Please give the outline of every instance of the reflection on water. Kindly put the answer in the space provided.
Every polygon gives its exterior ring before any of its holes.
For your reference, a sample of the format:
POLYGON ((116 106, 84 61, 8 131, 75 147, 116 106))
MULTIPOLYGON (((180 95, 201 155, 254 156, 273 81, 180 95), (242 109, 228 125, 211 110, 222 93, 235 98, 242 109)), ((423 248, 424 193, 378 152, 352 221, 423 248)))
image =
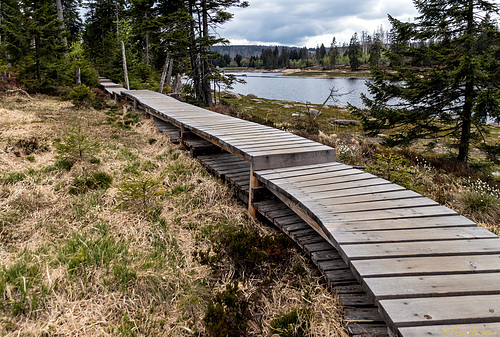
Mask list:
MULTIPOLYGON (((362 106, 362 102, 360 96, 361 93, 368 93, 365 83, 367 79, 351 78, 322 78, 304 77, 280 76, 280 73, 251 73, 234 73, 237 77, 245 80, 247 84, 235 84, 231 90, 244 95, 253 94, 259 97, 263 98, 304 102, 308 101, 312 103, 319 104, 323 103, 328 96, 332 87, 334 87, 339 90, 339 94, 349 93, 338 98, 338 103, 344 105, 350 103, 356 106, 362 106)), ((330 99, 329 104, 334 104, 330 99)))

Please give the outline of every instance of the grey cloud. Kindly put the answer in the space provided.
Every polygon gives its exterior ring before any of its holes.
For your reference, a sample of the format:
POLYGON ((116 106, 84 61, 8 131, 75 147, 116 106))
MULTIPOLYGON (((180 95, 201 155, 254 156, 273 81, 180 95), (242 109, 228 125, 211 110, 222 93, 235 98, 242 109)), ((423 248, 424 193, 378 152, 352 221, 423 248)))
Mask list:
MULTIPOLYGON (((335 35, 350 28, 354 31, 359 28, 359 20, 364 20, 373 25, 375 21, 386 22, 388 12, 395 17, 415 12, 411 0, 392 1, 388 0, 372 0, 368 1, 354 0, 321 0, 317 1, 279 0, 272 1, 256 0, 250 0, 250 7, 243 9, 234 9, 234 20, 224 25, 224 29, 219 32, 222 36, 231 40, 244 39, 251 41, 260 41, 264 43, 280 43, 286 45, 299 45, 309 37, 328 34, 335 35)), ((371 31, 377 27, 362 27, 361 30, 365 29, 371 31)))

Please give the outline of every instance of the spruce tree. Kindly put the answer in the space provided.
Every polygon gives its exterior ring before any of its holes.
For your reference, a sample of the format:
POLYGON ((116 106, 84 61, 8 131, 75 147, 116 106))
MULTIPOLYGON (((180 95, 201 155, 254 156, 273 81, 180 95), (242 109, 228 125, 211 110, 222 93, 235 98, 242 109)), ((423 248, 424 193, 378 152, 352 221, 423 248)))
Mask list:
POLYGON ((359 70, 361 63, 362 51, 360 43, 358 39, 357 32, 356 34, 355 32, 350 41, 347 53, 349 59, 351 70, 355 71, 359 70))
POLYGON ((484 133, 484 126, 488 119, 500 120, 500 102, 499 69, 500 41, 498 27, 490 20, 491 15, 499 13, 497 5, 483 0, 445 0, 419 1, 415 0, 415 5, 420 14, 414 23, 401 22, 389 16, 392 26, 392 45, 387 54, 393 68, 387 71, 378 69, 372 69, 373 81, 367 83, 372 99, 363 94, 363 101, 366 108, 353 107, 354 113, 361 117, 365 130, 374 135, 386 130, 392 130, 387 142, 391 145, 400 144, 407 145, 416 139, 446 137, 455 138, 458 150, 457 161, 467 163, 469 156, 469 148, 472 140, 484 133), (430 60, 427 67, 417 66, 424 59, 430 60))
POLYGON ((18 69, 18 76, 30 90, 45 90, 50 87, 68 84, 70 80, 67 71, 67 62, 65 58, 65 46, 63 40, 63 30, 57 16, 56 3, 52 0, 13 0, 2 2, 3 12, 1 27, 1 32, 7 60, 13 66, 18 69))

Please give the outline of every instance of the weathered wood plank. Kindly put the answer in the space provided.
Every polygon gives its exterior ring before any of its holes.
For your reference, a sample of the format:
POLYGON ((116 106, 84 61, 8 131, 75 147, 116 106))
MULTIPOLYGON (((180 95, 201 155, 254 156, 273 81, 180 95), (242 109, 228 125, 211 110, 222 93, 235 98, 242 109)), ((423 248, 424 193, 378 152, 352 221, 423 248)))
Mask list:
POLYGON ((472 274, 461 274, 455 275, 451 274, 445 275, 432 275, 388 277, 384 277, 368 278, 364 279, 365 288, 373 300, 378 301, 388 299, 425 297, 459 296, 468 295, 493 295, 500 294, 500 273, 476 273, 472 274))
POLYGON ((431 199, 420 196, 415 196, 417 197, 400 199, 376 201, 376 200, 351 204, 337 204, 333 202, 330 204, 323 203, 317 206, 330 213, 349 213, 382 210, 401 208, 408 208, 415 207, 439 205, 438 203, 431 199))
POLYGON ((473 273, 500 272, 500 255, 497 254, 493 255, 467 255, 458 257, 456 256, 438 256, 411 258, 387 258, 372 260, 357 260, 351 262, 352 268, 356 275, 363 278, 382 276, 408 276, 415 275, 446 274, 452 273, 457 274, 473 273))
POLYGON ((452 210, 443 206, 435 205, 437 206, 431 206, 408 208, 401 208, 367 211, 362 212, 340 213, 320 212, 320 210, 315 210, 317 216, 323 219, 325 227, 330 228, 333 230, 339 226, 337 224, 346 221, 359 221, 391 219, 411 218, 415 218, 429 216, 438 216, 453 215, 457 213, 452 210))
POLYGON ((257 153, 252 153, 252 166, 253 170, 258 170, 270 168, 276 168, 290 166, 301 165, 307 162, 312 163, 322 163, 335 161, 335 149, 324 147, 312 147, 307 149, 297 149, 293 151, 274 151, 267 154, 260 155, 257 153))
POLYGON ((459 296, 447 297, 385 300, 379 301, 379 307, 383 316, 391 328, 398 328, 421 325, 470 324, 481 323, 500 322, 500 295, 480 295, 476 296, 459 296))
POLYGON ((354 196, 333 196, 328 198, 318 199, 317 202, 320 205, 326 205, 333 204, 337 205, 344 204, 355 204, 374 201, 393 200, 420 197, 421 195, 413 191, 409 190, 397 190, 395 191, 390 191, 378 193, 372 193, 354 196))
POLYGON ((368 244, 340 245, 340 251, 346 261, 364 259, 407 257, 412 257, 443 256, 500 254, 500 239, 494 239, 455 240, 442 241, 438 242, 434 241, 390 243, 368 244))
POLYGON ((473 324, 464 324, 442 325, 423 326, 400 328, 399 333, 400 336, 405 337, 440 336, 438 337, 447 336, 477 336, 500 335, 500 323, 475 323, 473 324))
MULTIPOLYGON (((331 225, 332 230, 339 231, 352 231, 356 232, 361 231, 369 231, 392 230, 396 231, 408 229, 423 229, 430 228, 453 227, 469 227, 476 226, 476 224, 470 220, 457 214, 453 214, 449 216, 435 216, 411 218, 388 219, 363 221, 352 221, 338 222, 331 225)), ((325 227, 330 227, 330 224, 325 224, 325 227)))
POLYGON ((428 241, 436 241, 458 239, 496 238, 499 236, 481 227, 451 227, 449 228, 417 229, 396 231, 392 230, 378 231, 340 231, 333 234, 335 241, 339 244, 376 243, 428 241))

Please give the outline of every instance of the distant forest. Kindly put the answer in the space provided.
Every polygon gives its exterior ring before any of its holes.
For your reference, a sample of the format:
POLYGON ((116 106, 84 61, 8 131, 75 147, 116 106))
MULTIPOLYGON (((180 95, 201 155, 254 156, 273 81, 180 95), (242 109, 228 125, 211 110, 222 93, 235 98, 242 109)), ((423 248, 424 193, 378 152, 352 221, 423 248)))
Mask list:
POLYGON ((361 64, 368 64, 378 67, 387 61, 383 59, 382 50, 390 45, 391 36, 389 31, 385 31, 381 25, 371 36, 367 31, 362 31, 360 35, 354 33, 349 43, 338 44, 334 36, 330 46, 326 46, 322 43, 315 48, 280 46, 240 45, 212 45, 212 51, 218 53, 220 57, 214 60, 213 64, 219 67, 244 67, 270 69, 287 68, 303 68, 311 66, 318 66, 329 69, 333 68, 338 65, 350 65, 353 70, 357 70, 361 64))

